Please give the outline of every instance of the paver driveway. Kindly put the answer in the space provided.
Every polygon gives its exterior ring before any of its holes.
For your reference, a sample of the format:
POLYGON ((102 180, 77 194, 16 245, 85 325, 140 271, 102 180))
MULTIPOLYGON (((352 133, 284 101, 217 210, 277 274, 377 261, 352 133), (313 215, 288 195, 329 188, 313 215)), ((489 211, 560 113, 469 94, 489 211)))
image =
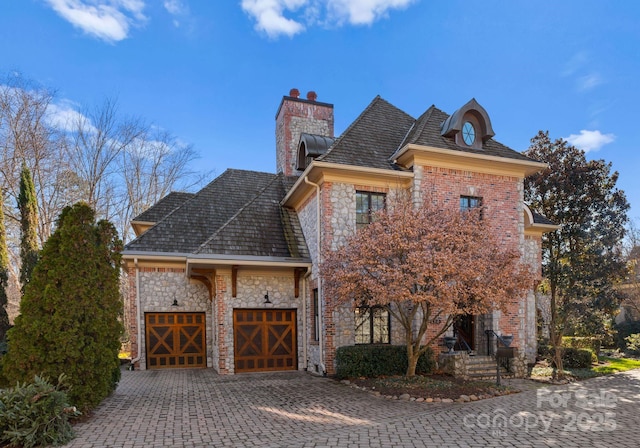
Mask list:
POLYGON ((640 370, 595 379, 573 385, 549 387, 471 403, 438 404, 387 400, 333 381, 299 372, 219 376, 209 370, 185 370, 124 372, 118 390, 100 406, 90 420, 76 425, 76 438, 69 447, 332 447, 410 447, 439 446, 481 447, 488 446, 511 447, 640 447, 640 370))

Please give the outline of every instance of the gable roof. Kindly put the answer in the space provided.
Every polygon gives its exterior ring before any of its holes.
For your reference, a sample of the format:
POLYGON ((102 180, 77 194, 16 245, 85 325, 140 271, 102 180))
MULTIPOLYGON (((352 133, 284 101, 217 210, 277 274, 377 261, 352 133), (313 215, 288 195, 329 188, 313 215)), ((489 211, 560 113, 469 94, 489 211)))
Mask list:
POLYGON ((125 252, 146 252, 209 255, 224 255, 293 258, 297 259, 310 257, 296 216, 282 209, 279 203, 291 181, 280 175, 251 171, 229 169, 172 212, 159 221, 145 233, 126 245, 125 252))
POLYGON ((185 192, 171 192, 149 208, 131 220, 134 222, 143 222, 156 223, 184 204, 187 201, 193 198, 196 194, 185 192))

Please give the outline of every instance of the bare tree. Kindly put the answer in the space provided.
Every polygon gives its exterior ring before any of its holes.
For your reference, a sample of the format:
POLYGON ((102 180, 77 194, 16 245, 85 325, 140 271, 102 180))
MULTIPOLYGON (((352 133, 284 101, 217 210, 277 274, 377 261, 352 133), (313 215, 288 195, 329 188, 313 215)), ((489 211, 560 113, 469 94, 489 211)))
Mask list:
POLYGON ((624 255, 627 263, 628 274, 626 279, 621 283, 620 288, 624 295, 624 299, 622 305, 630 315, 631 319, 637 319, 640 315, 640 230, 634 221, 630 221, 627 227, 624 255))
POLYGON ((117 101, 107 98, 100 106, 76 115, 70 134, 70 140, 68 151, 71 171, 79 177, 83 192, 83 199, 102 216, 107 219, 111 219, 116 213, 117 196, 116 175, 117 162, 121 155, 143 138, 148 131, 148 126, 139 119, 122 117, 118 114, 117 101))
POLYGON ((124 241, 128 240, 131 233, 129 223, 131 219, 141 213, 176 188, 189 190, 198 185, 207 177, 208 173, 197 174, 189 168, 190 163, 196 158, 197 154, 191 145, 180 143, 176 138, 166 131, 157 129, 153 130, 135 141, 123 153, 120 159, 120 171, 123 182, 126 187, 126 199, 120 210, 119 221, 122 225, 121 234, 124 241))

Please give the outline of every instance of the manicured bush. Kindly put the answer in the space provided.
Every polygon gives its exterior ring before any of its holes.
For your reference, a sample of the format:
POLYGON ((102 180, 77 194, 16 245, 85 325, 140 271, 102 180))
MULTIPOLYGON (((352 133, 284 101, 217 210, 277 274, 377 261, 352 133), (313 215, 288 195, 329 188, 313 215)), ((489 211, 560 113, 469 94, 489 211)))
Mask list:
POLYGON ((625 338, 627 348, 627 352, 635 356, 640 355, 640 333, 635 333, 625 338))
POLYGON ((118 357, 122 327, 119 317, 122 307, 119 288, 120 244, 114 225, 106 221, 95 222, 95 213, 88 205, 81 203, 64 209, 58 221, 57 228, 45 244, 25 290, 20 306, 20 315, 16 318, 14 327, 8 331, 8 352, 3 358, 3 373, 11 384, 28 381, 36 375, 55 378, 63 373, 67 375, 70 387, 69 397, 73 405, 84 411, 96 406, 115 389, 120 375, 120 364, 118 357))
MULTIPOLYGON (((375 377, 387 375, 402 375, 406 373, 408 362, 406 346, 384 345, 355 345, 339 347, 336 354, 336 377, 341 378, 368 377, 375 377)), ((432 349, 428 349, 419 359, 416 368, 416 374, 427 374, 432 372, 435 367, 432 349)))
POLYGON ((74 407, 70 406, 64 382, 64 375, 58 378, 57 385, 53 385, 46 379, 36 376, 31 384, 19 384, 15 387, 0 391, 0 444, 7 444, 28 448, 36 446, 61 445, 71 440, 74 435, 69 421, 70 417, 80 415, 74 407))
POLYGON ((563 367, 570 368, 587 368, 591 366, 594 355, 593 351, 589 349, 578 349, 569 347, 565 347, 563 353, 563 367))
MULTIPOLYGON (((590 367, 596 354, 591 349, 581 349, 569 347, 563 347, 563 368, 586 368, 590 367)), ((554 350, 552 346, 539 346, 538 351, 539 355, 550 362, 552 362, 554 350)))
POLYGON ((562 338, 562 342, 564 347, 580 349, 586 349, 592 351, 592 362, 597 363, 600 352, 601 346, 601 338, 597 336, 580 337, 574 336, 566 336, 562 338))

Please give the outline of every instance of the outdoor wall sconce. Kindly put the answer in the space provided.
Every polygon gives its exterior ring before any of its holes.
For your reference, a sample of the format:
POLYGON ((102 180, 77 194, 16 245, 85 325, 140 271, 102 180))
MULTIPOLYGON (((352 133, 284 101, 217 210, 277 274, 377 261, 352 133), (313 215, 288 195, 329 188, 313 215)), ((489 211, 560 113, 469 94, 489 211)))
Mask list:
POLYGON ((268 290, 267 292, 264 296, 265 301, 263 302, 266 304, 270 304, 272 303, 269 298, 269 295, 268 290))
POLYGON ((173 302, 171 306, 177 307, 178 306, 179 306, 177 299, 178 298, 174 298, 173 302))

